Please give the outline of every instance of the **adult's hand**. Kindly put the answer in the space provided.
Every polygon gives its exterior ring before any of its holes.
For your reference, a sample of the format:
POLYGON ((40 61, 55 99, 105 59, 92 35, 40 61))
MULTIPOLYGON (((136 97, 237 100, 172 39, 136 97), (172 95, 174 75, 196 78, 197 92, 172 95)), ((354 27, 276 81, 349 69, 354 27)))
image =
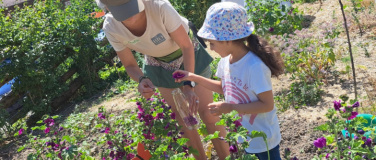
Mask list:
POLYGON ((186 96, 186 100, 188 101, 189 105, 190 113, 192 114, 196 114, 198 113, 199 103, 199 98, 196 94, 193 89, 188 86, 184 86, 182 91, 185 96, 186 96))
POLYGON ((142 80, 141 81, 138 86, 138 90, 144 98, 150 98, 155 92, 155 87, 152 82, 151 82, 149 78, 148 80, 147 78, 142 80))

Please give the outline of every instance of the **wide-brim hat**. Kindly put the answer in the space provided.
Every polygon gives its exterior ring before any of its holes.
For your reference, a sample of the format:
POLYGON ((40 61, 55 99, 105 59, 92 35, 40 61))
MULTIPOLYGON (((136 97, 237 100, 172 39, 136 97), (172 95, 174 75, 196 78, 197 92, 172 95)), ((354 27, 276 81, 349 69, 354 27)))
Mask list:
POLYGON ((142 0, 99 0, 104 4, 105 4, 108 9, 116 20, 121 21, 123 21, 127 19, 144 10, 145 8, 143 3, 142 0))
POLYGON ((208 9, 205 20, 202 26, 198 32, 198 36, 199 36, 205 39, 211 40, 224 41, 228 41, 240 39, 247 37, 252 34, 254 30, 254 26, 252 22, 248 22, 248 17, 246 11, 244 7, 232 2, 222 2, 214 4, 208 9))

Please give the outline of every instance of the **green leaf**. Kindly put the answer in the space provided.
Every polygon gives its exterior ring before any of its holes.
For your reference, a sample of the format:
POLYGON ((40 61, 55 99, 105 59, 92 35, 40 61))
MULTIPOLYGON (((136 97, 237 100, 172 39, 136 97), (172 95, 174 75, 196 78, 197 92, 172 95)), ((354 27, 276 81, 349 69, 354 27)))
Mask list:
MULTIPOLYGON (((26 146, 24 145, 22 146, 19 148, 18 148, 17 152, 20 152, 25 149, 26 146)), ((30 155, 29 154, 29 156, 30 156, 30 155)))
POLYGON ((318 130, 321 131, 327 131, 329 127, 329 125, 328 124, 324 124, 319 126, 313 129, 316 131, 318 130))
POLYGON ((345 10, 348 6, 347 5, 343 5, 343 9, 345 10))
POLYGON ((204 138, 204 141, 207 142, 208 141, 219 137, 218 134, 219 136, 219 131, 214 132, 216 133, 210 134, 204 138))
POLYGON ((188 138, 181 138, 177 140, 177 143, 182 146, 182 145, 186 144, 189 140, 188 138))

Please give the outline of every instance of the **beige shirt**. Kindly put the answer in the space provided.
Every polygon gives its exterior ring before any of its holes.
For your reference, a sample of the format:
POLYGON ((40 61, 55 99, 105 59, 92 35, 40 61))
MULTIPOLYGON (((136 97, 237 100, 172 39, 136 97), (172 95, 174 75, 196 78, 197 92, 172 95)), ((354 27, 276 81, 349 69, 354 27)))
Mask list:
POLYGON ((145 11, 147 19, 147 25, 145 33, 142 36, 138 37, 132 34, 121 22, 114 19, 111 13, 108 13, 104 22, 103 29, 110 43, 116 51, 123 51, 126 47, 149 56, 158 57, 162 57, 167 55, 179 49, 179 47, 168 34, 179 28, 182 24, 185 29, 187 34, 189 29, 188 24, 188 20, 185 18, 180 16, 170 3, 169 1, 165 0, 143 0, 145 7, 145 11))

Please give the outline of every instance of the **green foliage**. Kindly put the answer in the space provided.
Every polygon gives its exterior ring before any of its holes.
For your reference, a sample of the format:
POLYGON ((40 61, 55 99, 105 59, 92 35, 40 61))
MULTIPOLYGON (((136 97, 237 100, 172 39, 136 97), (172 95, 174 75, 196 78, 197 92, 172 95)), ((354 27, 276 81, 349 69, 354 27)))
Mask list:
MULTIPOLYGON (((317 1, 319 0, 296 0, 293 2, 302 3, 312 3, 317 1)), ((322 1, 323 0, 321 0, 321 1, 322 1)))
POLYGON ((253 22, 255 27, 255 33, 261 35, 282 35, 285 33, 292 33, 293 31, 302 29, 302 23, 303 19, 302 14, 297 8, 293 8, 285 5, 280 4, 285 0, 274 0, 270 1, 258 0, 246 0, 248 9, 249 20, 253 22))
POLYGON ((220 0, 188 0, 190 1, 184 0, 170 0, 171 3, 174 7, 181 15, 185 17, 189 20, 193 22, 193 24, 195 24, 197 28, 201 28, 206 16, 206 12, 210 6, 216 2, 220 2, 220 0))
POLYGON ((164 101, 159 94, 155 94, 151 99, 136 99, 138 108, 133 110, 127 110, 121 113, 110 113, 102 107, 98 109, 98 113, 74 113, 67 117, 65 121, 59 124, 57 122, 59 116, 44 116, 43 120, 36 122, 42 125, 31 128, 35 131, 40 130, 42 134, 28 134, 28 139, 27 143, 19 148, 19 152, 27 148, 32 148, 29 155, 30 159, 87 159, 129 159, 136 156, 138 143, 144 144, 146 149, 150 151, 153 159, 169 158, 174 159, 181 159, 186 158, 188 152, 193 153, 198 152, 193 149, 189 149, 185 144, 190 139, 183 138, 176 120, 173 118, 171 109, 164 101))
POLYGON ((84 91, 91 91, 95 89, 95 85, 98 80, 96 70, 98 63, 94 63, 100 58, 105 56, 108 52, 100 52, 101 48, 94 39, 99 31, 99 25, 103 20, 91 18, 90 14, 95 7, 94 1, 89 1, 71 0, 71 6, 65 6, 59 1, 48 0, 46 1, 36 0, 33 5, 20 8, 16 7, 14 11, 10 12, 10 16, 4 15, 4 10, 0 10, 0 59, 9 58, 12 62, 4 65, 0 69, 0 82, 5 78, 10 78, 17 77, 13 87, 13 92, 25 96, 22 100, 23 106, 23 110, 25 113, 30 110, 34 111, 36 115, 40 115, 51 112, 51 101, 62 93, 68 90, 69 83, 80 77, 83 83, 84 91), (69 69, 76 69, 77 73, 65 82, 61 82, 61 78, 69 69))

